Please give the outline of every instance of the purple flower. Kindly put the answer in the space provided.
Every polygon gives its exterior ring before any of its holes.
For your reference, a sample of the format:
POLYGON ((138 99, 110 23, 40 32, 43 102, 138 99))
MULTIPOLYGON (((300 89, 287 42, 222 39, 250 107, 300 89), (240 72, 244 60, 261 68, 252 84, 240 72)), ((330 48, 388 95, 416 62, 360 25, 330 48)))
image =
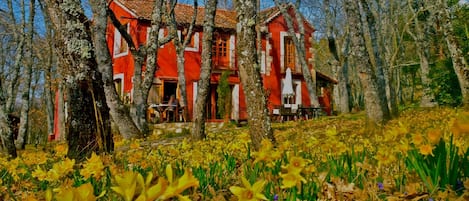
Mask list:
POLYGON ((433 198, 429 198, 429 201, 434 201, 433 198))
POLYGON ((275 194, 273 199, 274 201, 278 201, 279 196, 276 194, 275 194))
POLYGON ((378 185, 377 183, 379 190, 384 190, 384 186, 382 182, 378 182, 378 185))

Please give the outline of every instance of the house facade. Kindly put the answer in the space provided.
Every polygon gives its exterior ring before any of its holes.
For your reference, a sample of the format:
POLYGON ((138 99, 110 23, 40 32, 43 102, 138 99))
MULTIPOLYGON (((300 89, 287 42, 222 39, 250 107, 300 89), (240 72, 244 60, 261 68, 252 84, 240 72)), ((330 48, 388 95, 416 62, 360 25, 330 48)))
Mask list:
MULTIPOLYGON (((284 84, 286 68, 291 68, 294 94, 290 99, 291 103, 296 105, 309 106, 310 102, 302 70, 296 56, 296 51, 292 38, 297 36, 290 36, 286 23, 278 8, 274 7, 261 11, 261 17, 262 49, 260 57, 261 63, 260 69, 270 111, 285 103, 286 99, 281 91, 284 84)), ((210 80, 210 91, 207 106, 206 116, 208 120, 222 119, 217 110, 217 89, 224 71, 229 74, 227 79, 222 82, 229 82, 231 98, 229 119, 237 120, 247 119, 247 106, 240 81, 237 64, 236 49, 236 11, 218 9, 216 13, 214 34, 212 50, 212 72, 210 80)), ((159 47, 157 63, 158 67, 149 95, 148 104, 166 103, 171 95, 179 97, 176 48, 171 42, 159 47)), ((114 74, 114 81, 119 94, 125 102, 132 102, 132 80, 134 68, 132 55, 126 42, 113 25, 109 23, 107 33, 107 40, 112 58, 114 74)), ((137 47, 147 42, 150 24, 150 16, 153 8, 151 0, 113 0, 110 5, 116 16, 127 29, 137 47)), ((185 50, 185 74, 189 116, 191 117, 196 98, 201 64, 204 8, 199 6, 194 31, 191 37, 191 41, 185 50)), ((179 25, 178 37, 182 38, 186 37, 187 27, 193 16, 194 9, 191 5, 178 4, 175 9, 176 19, 179 25)), ((331 108, 329 90, 335 80, 321 73, 315 73, 318 85, 318 92, 324 91, 327 93, 319 94, 319 99, 326 112, 330 112, 331 108)), ((309 66, 312 70, 314 58, 311 43, 315 29, 305 20, 305 37, 306 55, 309 66)), ((163 27, 159 32, 159 36, 164 37, 169 31, 163 27)))

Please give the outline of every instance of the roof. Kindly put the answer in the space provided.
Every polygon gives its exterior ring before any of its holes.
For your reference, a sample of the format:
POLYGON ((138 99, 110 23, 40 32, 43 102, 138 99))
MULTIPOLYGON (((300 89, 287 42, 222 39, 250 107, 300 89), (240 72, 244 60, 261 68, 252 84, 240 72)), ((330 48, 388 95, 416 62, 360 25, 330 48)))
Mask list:
MULTIPOLYGON (((151 14, 153 10, 155 0, 113 0, 121 4, 133 14, 137 17, 149 20, 151 19, 151 14)), ((235 29, 237 24, 236 13, 235 11, 223 9, 217 9, 216 11, 215 26, 219 28, 235 29)), ((194 12, 194 8, 193 5, 185 4, 177 4, 175 8, 176 21, 179 23, 191 23, 194 12)), ((278 7, 274 6, 275 7, 268 8, 261 11, 260 16, 262 22, 266 23, 273 19, 281 13, 278 7)), ((205 7, 198 7, 197 15, 196 20, 196 25, 202 26, 204 19, 205 7)))
MULTIPOLYGON (((151 16, 154 6, 154 0, 114 0, 121 4, 133 13, 136 17, 140 17, 144 19, 150 20, 151 16)), ((222 9, 217 9, 216 14, 215 22, 215 26, 219 28, 235 29, 237 21, 236 18, 236 12, 222 9)), ((175 8, 175 14, 177 23, 190 23, 194 14, 194 9, 193 5, 183 4, 177 4, 175 8)), ((203 25, 204 19, 205 7, 198 7, 197 15, 196 20, 196 25, 203 25)))

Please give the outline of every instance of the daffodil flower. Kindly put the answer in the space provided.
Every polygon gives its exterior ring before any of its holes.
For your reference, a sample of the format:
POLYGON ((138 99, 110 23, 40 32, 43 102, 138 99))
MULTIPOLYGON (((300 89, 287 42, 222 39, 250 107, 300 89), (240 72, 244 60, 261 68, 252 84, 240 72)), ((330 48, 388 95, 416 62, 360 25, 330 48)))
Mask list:
POLYGON ((237 197, 239 201, 252 201, 265 200, 269 200, 264 196, 266 195, 262 194, 263 188, 266 183, 264 180, 260 180, 255 183, 252 186, 243 176, 242 178, 242 182, 244 186, 244 187, 233 186, 229 188, 232 193, 237 197))

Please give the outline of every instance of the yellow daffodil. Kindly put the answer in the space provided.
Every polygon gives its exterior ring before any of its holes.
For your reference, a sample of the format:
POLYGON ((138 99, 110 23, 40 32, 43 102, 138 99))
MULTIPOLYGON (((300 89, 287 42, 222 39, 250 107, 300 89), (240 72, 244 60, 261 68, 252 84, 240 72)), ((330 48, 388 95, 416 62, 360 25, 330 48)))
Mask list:
POLYGON ((289 163, 286 167, 282 167, 288 171, 288 173, 297 173, 299 174, 304 168, 309 160, 303 159, 302 157, 294 156, 290 158, 289 159, 289 163))
POLYGON ((423 155, 427 156, 428 155, 433 155, 432 150, 433 150, 433 146, 429 144, 424 144, 419 147, 419 152, 423 155))
POLYGON ((430 143, 435 144, 436 144, 440 141, 442 134, 441 130, 437 129, 433 129, 427 132, 427 137, 430 143))
POLYGON ((104 173, 103 171, 104 167, 103 163, 100 157, 98 156, 93 152, 90 158, 88 159, 87 160, 80 171, 80 174, 86 179, 87 179, 92 176, 94 176, 95 179, 99 180, 104 173))
POLYGON ((146 182, 147 183, 148 183, 147 187, 147 188, 144 189, 140 195, 136 200, 137 201, 146 201, 155 200, 163 195, 167 187, 167 182, 164 178, 160 177, 156 185, 150 186, 150 184, 148 182, 148 176, 146 182))
POLYGON ((139 174, 135 172, 130 171, 126 171, 122 176, 118 175, 115 176, 115 180, 117 185, 110 188, 120 195, 124 197, 124 200, 128 201, 132 200, 135 194, 137 185, 137 178, 139 174))
MULTIPOLYGON (((93 187, 91 183, 87 183, 75 188, 73 188, 65 189, 61 191, 55 196, 57 200, 64 201, 93 201, 97 200, 98 197, 95 196, 93 187)), ((103 192, 103 194, 99 196, 99 197, 103 196, 105 192, 103 192)))
POLYGON ((38 164, 35 171, 34 169, 33 173, 32 171, 32 176, 36 178, 40 181, 42 181, 46 180, 47 176, 47 172, 45 172, 38 164))
POLYGON ((163 195, 160 197, 163 199, 167 199, 172 197, 177 196, 185 190, 191 187, 197 187, 199 186, 199 182, 193 175, 191 170, 190 169, 186 169, 182 177, 176 180, 173 177, 173 172, 172 168, 170 164, 168 164, 166 168, 166 175, 168 179, 169 183, 168 187, 165 191, 163 195))
POLYGON ((265 200, 269 200, 264 196, 266 195, 262 194, 263 188, 266 183, 264 180, 260 180, 256 182, 252 185, 243 177, 241 178, 244 187, 233 186, 229 188, 232 193, 237 197, 239 201, 252 201, 265 200))
POLYGON ((287 188, 291 188, 297 185, 301 182, 305 183, 307 182, 303 176, 298 172, 289 172, 285 174, 280 174, 280 176, 282 179, 282 184, 281 188, 283 189, 287 188))
POLYGON ((69 173, 73 171, 73 167, 75 164, 75 160, 73 159, 65 158, 64 160, 54 164, 52 169, 57 172, 60 176, 64 176, 69 173))
POLYGON ((424 139, 425 138, 421 135, 423 134, 417 133, 413 135, 412 138, 412 143, 415 145, 419 145, 423 143, 424 139))
POLYGON ((62 143, 58 144, 54 147, 55 155, 58 157, 63 157, 67 155, 68 151, 68 145, 65 143, 62 143))

